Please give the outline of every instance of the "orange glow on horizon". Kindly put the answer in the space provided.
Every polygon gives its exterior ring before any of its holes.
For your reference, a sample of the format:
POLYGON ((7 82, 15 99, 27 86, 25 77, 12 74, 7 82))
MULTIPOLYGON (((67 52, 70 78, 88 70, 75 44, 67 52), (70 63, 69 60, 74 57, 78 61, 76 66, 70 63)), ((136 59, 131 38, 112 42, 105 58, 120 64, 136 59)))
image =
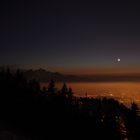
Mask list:
POLYGON ((57 71, 63 74, 79 75, 88 75, 86 76, 91 75, 140 75, 140 68, 96 68, 98 69, 94 68, 52 68, 53 71, 57 71))

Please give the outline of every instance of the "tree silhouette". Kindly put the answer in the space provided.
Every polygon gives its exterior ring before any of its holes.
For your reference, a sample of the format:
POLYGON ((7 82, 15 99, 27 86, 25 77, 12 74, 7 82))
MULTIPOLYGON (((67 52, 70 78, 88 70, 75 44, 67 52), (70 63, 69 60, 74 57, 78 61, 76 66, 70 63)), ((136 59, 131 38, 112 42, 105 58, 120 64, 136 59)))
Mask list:
POLYGON ((47 91, 49 95, 55 95, 56 91, 55 84, 54 80, 52 79, 48 85, 47 91))
POLYGON ((73 93, 72 88, 69 88, 68 91, 68 98, 72 99, 73 95, 73 93))
POLYGON ((131 110, 136 117, 139 113, 139 109, 136 103, 133 102, 131 105, 131 110))
POLYGON ((68 95, 68 89, 66 83, 64 83, 61 90, 61 94, 63 97, 67 97, 68 95))
MULTIPOLYGON (((23 76, 24 74, 19 70, 14 74, 9 71, 11 70, 2 70, 0 73, 0 113, 1 111, 0 119, 0 123, 2 122, 8 124, 10 129, 12 127, 17 129, 19 131, 24 132, 25 135, 30 133, 30 137, 36 140, 42 140, 47 139, 52 132, 54 134, 59 133, 59 136, 64 137, 66 134, 66 138, 69 137, 75 138, 75 135, 77 135, 79 139, 86 135, 87 140, 89 136, 96 140, 104 139, 113 140, 121 140, 125 139, 138 140, 140 139, 140 126, 139 109, 137 104, 132 103, 131 108, 125 106, 114 99, 103 98, 99 98, 79 97, 74 96, 72 89, 67 87, 66 83, 64 83, 61 90, 57 90, 55 87, 55 83, 52 79, 50 82, 47 89, 45 88, 41 89, 38 81, 34 79, 35 80, 28 80, 23 76), (74 133, 70 133, 72 129, 74 133), (80 133, 77 132, 79 129, 80 133), (62 127, 60 130, 60 126, 62 127)), ((2 124, 0 125, 0 132, 2 128, 2 124)))

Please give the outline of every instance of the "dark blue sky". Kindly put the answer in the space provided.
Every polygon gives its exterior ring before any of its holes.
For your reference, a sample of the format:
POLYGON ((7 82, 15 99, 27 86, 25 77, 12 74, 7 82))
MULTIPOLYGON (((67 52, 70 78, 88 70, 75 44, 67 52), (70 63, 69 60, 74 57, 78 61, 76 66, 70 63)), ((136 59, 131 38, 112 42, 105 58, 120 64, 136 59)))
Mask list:
POLYGON ((0 4, 0 39, 1 37, 0 46, 0 65, 10 65, 38 67, 49 67, 76 68, 93 68, 126 67, 139 67, 140 65, 140 11, 138 3, 134 3, 133 1, 124 0, 120 1, 97 1, 92 2, 84 1, 77 2, 59 1, 54 1, 50 2, 46 1, 27 1, 24 0, 20 1, 7 1, 0 4), (118 65, 117 61, 118 56, 121 60, 118 65))

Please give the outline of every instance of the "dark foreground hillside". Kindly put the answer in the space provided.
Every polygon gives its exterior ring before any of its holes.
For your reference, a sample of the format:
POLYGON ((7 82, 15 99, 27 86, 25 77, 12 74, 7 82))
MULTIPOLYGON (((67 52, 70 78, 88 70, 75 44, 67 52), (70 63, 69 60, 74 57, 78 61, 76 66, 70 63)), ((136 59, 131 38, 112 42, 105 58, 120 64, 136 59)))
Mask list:
POLYGON ((140 140, 140 125, 139 110, 136 104, 133 102, 130 109, 121 104, 117 101, 113 99, 109 99, 105 98, 101 99, 89 98, 80 98, 73 96, 72 89, 68 88, 65 83, 60 91, 55 88, 55 84, 53 80, 51 80, 47 88, 41 89, 39 84, 36 80, 32 80, 28 81, 25 79, 20 71, 17 71, 15 75, 11 74, 9 70, 5 71, 1 71, 0 74, 0 139, 7 140, 43 140, 56 138, 58 139, 63 138, 67 139, 69 138, 73 139, 75 138, 80 139, 80 138, 97 140, 101 140, 105 139, 110 140, 140 140))

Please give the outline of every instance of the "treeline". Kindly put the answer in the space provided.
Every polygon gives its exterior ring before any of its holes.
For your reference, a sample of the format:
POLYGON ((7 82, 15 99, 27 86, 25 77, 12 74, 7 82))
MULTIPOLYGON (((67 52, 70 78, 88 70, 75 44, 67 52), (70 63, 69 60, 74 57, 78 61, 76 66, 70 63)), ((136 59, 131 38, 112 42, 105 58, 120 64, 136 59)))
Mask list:
POLYGON ((60 138, 70 139, 81 138, 99 140, 105 139, 110 140, 140 140, 140 125, 139 110, 138 106, 134 103, 132 103, 131 108, 128 108, 114 99, 100 98, 102 99, 83 97, 75 97, 71 88, 68 88, 66 84, 64 83, 60 91, 55 87, 55 83, 52 79, 46 88, 41 88, 39 82, 35 80, 26 80, 23 75, 23 73, 18 70, 15 74, 12 74, 9 69, 0 71, 0 121, 7 126, 11 127, 17 130, 18 132, 28 136, 31 139, 39 140, 53 138, 57 136, 58 140, 60 138))

